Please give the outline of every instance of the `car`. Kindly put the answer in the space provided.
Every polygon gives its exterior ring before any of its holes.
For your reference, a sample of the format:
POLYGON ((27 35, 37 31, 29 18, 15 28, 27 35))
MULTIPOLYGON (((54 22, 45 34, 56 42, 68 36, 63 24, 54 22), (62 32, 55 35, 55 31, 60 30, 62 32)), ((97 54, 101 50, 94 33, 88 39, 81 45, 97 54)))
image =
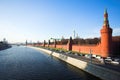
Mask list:
POLYGON ((120 59, 116 58, 113 58, 111 62, 113 64, 117 64, 115 65, 120 64, 120 59))

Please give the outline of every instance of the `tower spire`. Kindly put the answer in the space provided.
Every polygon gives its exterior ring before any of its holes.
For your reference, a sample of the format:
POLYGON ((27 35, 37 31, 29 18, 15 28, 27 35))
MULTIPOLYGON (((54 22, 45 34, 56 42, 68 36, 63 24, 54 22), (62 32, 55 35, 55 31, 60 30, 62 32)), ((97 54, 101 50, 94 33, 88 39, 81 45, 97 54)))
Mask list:
POLYGON ((108 28, 109 27, 109 23, 108 16, 107 9, 105 9, 104 14, 104 22, 103 27, 108 28))

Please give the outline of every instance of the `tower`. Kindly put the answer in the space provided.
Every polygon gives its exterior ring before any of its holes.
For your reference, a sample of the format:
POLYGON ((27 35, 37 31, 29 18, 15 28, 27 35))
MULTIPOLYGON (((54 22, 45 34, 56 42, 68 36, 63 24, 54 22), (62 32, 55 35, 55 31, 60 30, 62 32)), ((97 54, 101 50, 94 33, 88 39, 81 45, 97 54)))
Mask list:
POLYGON ((50 40, 48 40, 48 48, 50 45, 50 40))
POLYGON ((44 39, 43 46, 44 48, 46 44, 46 41, 44 39))
POLYGON ((67 50, 73 51, 72 50, 72 37, 70 37, 70 39, 68 41, 67 46, 67 50))
POLYGON ((54 39, 54 48, 56 48, 56 39, 54 39))
POLYGON ((107 10, 105 10, 104 15, 104 23, 102 29, 100 30, 101 34, 101 55, 102 57, 106 57, 111 56, 112 50, 111 51, 112 43, 112 30, 109 25, 108 15, 107 10))

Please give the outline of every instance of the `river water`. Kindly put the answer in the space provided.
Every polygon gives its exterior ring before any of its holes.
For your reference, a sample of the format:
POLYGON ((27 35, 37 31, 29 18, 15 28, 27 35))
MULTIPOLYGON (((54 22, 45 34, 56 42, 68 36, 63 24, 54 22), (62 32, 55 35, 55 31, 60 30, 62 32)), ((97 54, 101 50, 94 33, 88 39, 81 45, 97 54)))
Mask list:
POLYGON ((72 66, 56 58, 44 53, 27 47, 21 46, 11 46, 13 47, 5 50, 0 51, 0 80, 100 80, 100 79, 93 76, 83 71, 78 69, 78 68, 72 66))

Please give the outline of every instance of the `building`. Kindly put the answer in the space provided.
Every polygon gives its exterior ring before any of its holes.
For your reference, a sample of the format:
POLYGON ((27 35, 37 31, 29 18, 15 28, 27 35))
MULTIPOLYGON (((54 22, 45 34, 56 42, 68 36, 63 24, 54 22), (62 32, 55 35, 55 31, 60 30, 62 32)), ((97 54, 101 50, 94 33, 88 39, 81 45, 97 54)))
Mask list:
POLYGON ((48 43, 46 46, 45 42, 42 44, 40 46, 57 48, 61 48, 64 49, 78 52, 88 54, 91 52, 92 54, 101 56, 102 57, 117 56, 119 55, 120 57, 120 36, 116 36, 112 37, 112 33, 113 31, 111 27, 110 29, 109 23, 107 10, 105 10, 104 15, 104 22, 101 30, 100 31, 101 35, 100 42, 97 44, 91 44, 85 45, 81 44, 83 45, 79 44, 80 45, 76 44, 73 44, 73 42, 72 38, 69 39, 67 44, 55 44, 58 42, 56 42, 53 44, 51 44, 49 40, 49 45, 48 43))

